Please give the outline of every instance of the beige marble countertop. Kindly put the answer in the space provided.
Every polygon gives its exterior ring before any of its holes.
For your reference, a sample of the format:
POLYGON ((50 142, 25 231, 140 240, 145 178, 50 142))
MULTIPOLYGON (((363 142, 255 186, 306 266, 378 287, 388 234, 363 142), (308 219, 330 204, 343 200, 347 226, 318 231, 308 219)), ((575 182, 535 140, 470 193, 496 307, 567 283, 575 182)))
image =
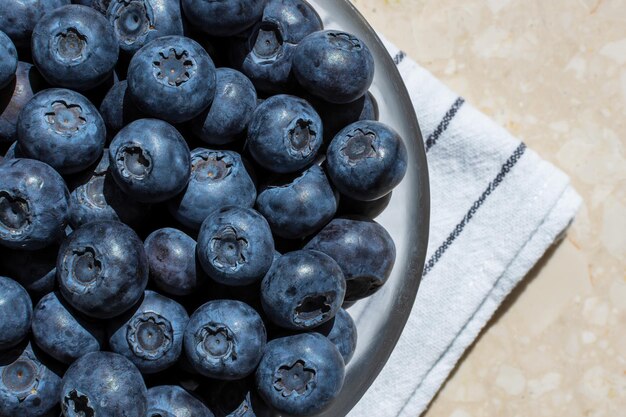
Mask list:
POLYGON ((352 0, 373 26, 465 98, 507 128, 545 158, 567 172, 585 201, 565 240, 549 252, 508 299, 461 362, 424 416, 429 417, 555 416, 626 417, 626 0, 352 0))

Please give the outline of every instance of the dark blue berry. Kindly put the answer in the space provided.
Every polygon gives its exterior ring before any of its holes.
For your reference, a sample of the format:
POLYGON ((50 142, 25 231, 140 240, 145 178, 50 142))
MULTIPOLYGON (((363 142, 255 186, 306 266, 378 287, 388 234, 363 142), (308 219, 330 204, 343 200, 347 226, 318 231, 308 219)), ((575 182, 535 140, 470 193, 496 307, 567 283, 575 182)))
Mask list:
POLYGON ((191 0, 182 0, 182 5, 184 13, 188 20, 196 27, 209 35, 222 37, 238 34, 251 26, 261 18, 267 0, 241 0, 219 1, 191 0))
POLYGON ((101 103, 99 109, 101 115, 104 121, 106 128, 109 141, 124 127, 130 123, 141 118, 142 115, 133 102, 128 91, 128 82, 125 80, 114 84, 107 93, 101 103))
POLYGON ((82 357, 73 363, 66 372, 63 378, 60 396, 62 410, 65 417, 111 417, 115 416, 134 417, 146 417, 147 405, 147 390, 141 374, 133 364, 125 357, 116 353, 104 352, 93 352, 82 357))
POLYGON ((108 221, 87 224, 73 232, 62 244, 57 260, 57 274, 61 292, 64 297, 74 308, 91 317, 98 318, 109 318, 120 315, 131 308, 142 296, 148 280, 148 264, 143 244, 134 231, 122 223, 108 221))
POLYGON ((257 96, 254 86, 246 76, 235 70, 228 68, 217 68, 216 73, 216 89, 213 101, 209 108, 194 120, 192 125, 194 134, 208 144, 220 145, 232 142, 240 137, 245 133, 253 111, 256 107, 257 96))
POLYGON ((114 179, 120 188, 129 196, 138 201, 150 203, 165 201, 181 192, 188 183, 190 175, 190 156, 189 149, 184 139, 177 129, 166 122, 156 119, 142 119, 134 122, 122 129, 115 137, 109 147, 110 168, 114 179))
POLYGON ((0 31, 0 89, 4 88, 14 79, 18 63, 18 57, 16 47, 11 40, 4 32, 0 31))
POLYGON ((169 35, 183 35, 183 25, 179 0, 111 0, 106 14, 118 40, 120 49, 126 53, 133 54, 144 45, 157 38, 169 35))
POLYGON ((111 0, 73 0, 72 2, 76 4, 81 4, 93 8, 103 14, 106 14, 108 7, 111 2, 111 0))
POLYGON ((267 274, 263 279, 261 286, 261 298, 263 309, 271 321, 277 325, 288 329, 301 330, 314 328, 332 319, 340 308, 343 302, 346 289, 345 279, 340 267, 331 257, 321 252, 309 250, 302 250, 284 254, 275 261, 267 274))
POLYGON ((355 352, 357 344, 357 330, 355 322, 347 311, 341 308, 332 320, 315 329, 314 331, 322 334, 328 338, 337 348, 342 356, 345 364, 348 364, 355 352))
POLYGON ((69 5, 57 9, 44 15, 34 28, 32 40, 32 50, 34 62, 46 80, 53 85, 78 90, 87 90, 95 87, 104 82, 111 73, 118 59, 119 50, 116 38, 112 28, 104 16, 93 9, 82 5, 69 5))
POLYGON ((249 77, 258 90, 272 93, 283 92, 293 85, 291 71, 293 54, 296 46, 303 38, 309 34, 322 29, 322 21, 312 6, 304 0, 269 0, 264 8, 262 20, 249 30, 234 38, 231 50, 231 58, 233 65, 249 77))
POLYGON ((23 343, 18 347, 0 354, 0 416, 41 417, 53 415, 52 411, 59 401, 59 394, 61 386, 61 379, 56 370, 49 367, 49 363, 36 348, 29 343, 23 343))
POLYGON ((311 105, 301 98, 287 95, 278 95, 269 98, 257 107, 253 114, 249 125, 247 147, 250 153, 257 163, 272 172, 283 173, 295 172, 309 165, 314 161, 323 141, 322 121, 311 105))
POLYGON ((18 283, 12 279, 0 276, 0 351, 11 348, 19 344, 27 335, 30 329, 33 309, 31 300, 25 289, 18 283))
POLYGON ((74 91, 65 89, 47 89, 35 95, 24 107, 18 119, 18 142, 21 152, 28 157, 45 162, 63 174, 71 174, 84 170, 94 163, 101 157, 106 138, 106 131, 104 123, 95 106, 84 96, 74 91))
POLYGON ((43 351, 55 359, 68 365, 88 353, 101 350, 104 344, 105 336, 104 330, 100 328, 99 324, 82 316, 68 305, 58 292, 52 292, 42 298, 36 306, 33 313, 32 331, 34 340, 43 351))
POLYGON ((380 225, 372 220, 362 219, 347 219, 337 218, 332 221, 306 245, 307 249, 322 251, 336 260, 343 272, 347 283, 346 301, 353 301, 367 297, 377 291, 387 281, 395 262, 396 252, 393 240, 387 231, 380 225))
POLYGON ((109 157, 106 149, 97 166, 78 181, 70 195, 69 224, 76 229, 87 223, 99 221, 119 221, 134 226, 139 226, 149 210, 148 206, 131 199, 121 190, 114 180, 109 169, 109 157))
POLYGON ((214 414, 200 401, 179 386, 167 385, 169 386, 157 386, 149 389, 147 393, 147 417, 181 417, 185 416, 194 417, 214 417, 214 414))
POLYGON ((0 90, 0 147, 4 146, 17 140, 17 124, 19 115, 23 107, 30 101, 34 94, 41 90, 45 82, 36 68, 32 65, 28 63, 20 61, 17 66, 15 77, 4 89, 0 90))
POLYGON ((61 176, 50 166, 42 162, 29 159, 14 159, 0 165, 0 245, 16 249, 36 250, 52 244, 58 241, 63 237, 68 216, 69 192, 61 176))
POLYGON ((401 137, 391 128, 382 123, 374 121, 359 121, 348 126, 339 132, 330 144, 327 153, 327 166, 330 179, 340 192, 356 200, 371 201, 382 197, 387 194, 400 183, 406 173, 408 154, 401 137))
POLYGON ((197 372, 208 377, 224 380, 234 380, 243 378, 253 373, 261 359, 266 343, 266 332, 263 321, 259 315, 253 308, 242 302, 233 300, 215 300, 207 303, 200 307, 191 317, 185 331, 184 342, 186 356, 197 372))
POLYGON ((157 372, 167 369, 177 361, 181 355, 183 343, 183 334, 189 318, 184 308, 176 302, 152 291, 145 291, 144 298, 140 305, 118 318, 109 323, 109 345, 112 351, 123 355, 133 362, 142 373, 148 374, 157 372))
POLYGON ((310 93, 332 103, 350 103, 362 97, 367 91, 372 83, 374 75, 374 59, 367 45, 355 36, 349 33, 333 30, 315 32, 303 39, 296 48, 293 58, 293 70, 295 77, 301 86, 310 93))
POLYGON ((176 198, 172 200, 169 206, 171 213, 180 223, 194 230, 198 230, 206 218, 214 211, 223 207, 230 206, 253 207, 256 197, 256 187, 240 155, 234 151, 218 150, 213 150, 202 148, 196 148, 191 153, 191 176, 187 188, 176 198))
POLYGON ((214 64, 206 51, 194 40, 181 36, 167 36, 156 39, 144 46, 133 56, 128 69, 128 87, 132 98, 139 109, 149 116, 160 118, 173 123, 178 123, 190 120, 197 116, 210 105, 215 92, 216 80, 214 64))
POLYGON ((281 237, 289 239, 301 238, 315 233, 331 220, 336 213, 338 201, 338 196, 334 191, 322 169, 317 164, 313 166, 295 178, 286 178, 270 182, 259 194, 257 198, 257 209, 267 220, 274 234, 281 237))
POLYGON ((268 343, 262 360, 256 372, 256 382, 257 390, 266 402, 276 409, 290 415, 305 416, 313 415, 321 411, 328 406, 339 393, 343 384, 345 373, 345 367, 341 355, 333 343, 320 334, 314 333, 308 333, 276 339, 268 343))
POLYGON ((266 220, 255 210, 248 208, 229 206, 213 212, 204 222, 199 233, 197 249, 199 261, 206 273, 217 282, 233 286, 241 286, 253 283, 261 279, 267 272, 272 264, 274 253, 274 244, 270 228, 266 220))
POLYGON ((144 245, 148 260, 150 271, 150 279, 160 290, 168 294, 179 296, 190 295, 200 288, 205 283, 205 277, 202 271, 197 267, 196 252, 196 241, 182 231, 171 228, 163 228, 153 232, 146 238, 144 245))
POLYGON ((44 14, 48 13, 60 7, 71 4, 70 0, 22 0, 18 2, 14 1, 1 2, 0 11, 0 29, 8 35, 17 47, 26 47, 30 46, 32 32, 34 27, 44 14))

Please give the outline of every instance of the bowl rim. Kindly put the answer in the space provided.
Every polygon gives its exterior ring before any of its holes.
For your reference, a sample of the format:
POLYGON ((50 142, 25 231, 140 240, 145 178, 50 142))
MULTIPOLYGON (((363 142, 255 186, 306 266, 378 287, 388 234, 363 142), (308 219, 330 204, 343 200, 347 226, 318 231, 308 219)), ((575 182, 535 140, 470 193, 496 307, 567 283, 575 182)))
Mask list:
POLYGON ((364 41, 375 56, 381 57, 384 61, 382 70, 394 85, 397 97, 404 112, 402 119, 411 135, 402 137, 406 143, 411 141, 413 146, 406 146, 409 152, 413 151, 412 159, 417 164, 416 175, 412 178, 407 178, 415 187, 415 197, 406 209, 410 211, 410 216, 419 216, 419 219, 410 225, 409 241, 414 243, 409 250, 403 272, 415 279, 404 279, 397 293, 396 308, 392 309, 388 317, 388 322, 393 324, 384 327, 382 335, 367 352, 375 352, 370 356, 377 359, 371 366, 363 367, 348 366, 344 386, 337 399, 318 417, 332 417, 345 416, 355 406, 378 376, 391 355, 405 327, 415 301, 420 284, 427 251, 430 219, 430 195, 427 160, 423 139, 416 114, 410 96, 396 64, 376 32, 353 4, 348 0, 315 0, 315 4, 320 4, 323 8, 338 7, 343 8, 365 32, 364 41))

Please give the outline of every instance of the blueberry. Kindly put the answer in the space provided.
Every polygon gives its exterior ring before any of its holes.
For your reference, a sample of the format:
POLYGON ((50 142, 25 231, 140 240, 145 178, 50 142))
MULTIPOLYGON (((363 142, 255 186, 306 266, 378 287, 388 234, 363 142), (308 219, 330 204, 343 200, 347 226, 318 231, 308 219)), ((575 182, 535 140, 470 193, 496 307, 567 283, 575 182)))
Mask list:
POLYGON ((147 395, 147 412, 146 417, 181 417, 185 416, 194 417, 214 417, 214 415, 205 405, 182 388, 177 386, 156 386, 148 390, 147 395))
POLYGON ((155 119, 141 119, 130 124, 121 130, 115 137, 110 145, 109 156, 111 163, 111 172, 116 182, 122 190, 132 198, 138 201, 151 203, 164 201, 169 199, 182 191, 189 181, 190 175, 190 154, 189 149, 182 135, 171 125, 161 120, 155 119))
POLYGON ((100 161, 94 169, 81 178, 70 195, 69 218, 70 225, 76 229, 85 224, 98 221, 119 221, 134 226, 139 226, 150 208, 146 205, 128 198, 115 182, 109 169, 109 152, 105 150, 100 161))
POLYGON ((199 260, 205 272, 216 281, 223 284, 235 286, 242 286, 258 281, 265 275, 272 265, 274 249, 274 244, 270 228, 266 220, 254 209, 229 206, 213 212, 204 222, 199 233, 197 249, 199 260))
POLYGON ((141 374, 133 364, 125 357, 116 353, 104 352, 94 352, 81 357, 70 366, 63 377, 60 398, 63 413, 65 417, 107 417, 121 416, 128 417, 145 417, 147 409, 147 390, 141 374))
POLYGON ((391 128, 382 123, 374 121, 359 121, 348 126, 339 132, 330 144, 327 153, 327 164, 329 177, 340 192, 356 200, 370 201, 383 197, 402 181, 407 169, 407 150, 400 136, 391 128))
POLYGON ((106 137, 105 125, 95 106, 84 96, 74 91, 65 89, 48 89, 36 94, 24 107, 18 119, 18 140, 19 148, 27 157, 45 162, 63 174, 72 174, 86 169, 101 157, 106 137))
POLYGON ((25 289, 18 283, 12 279, 0 276, 0 351, 13 347, 20 343, 27 335, 30 329, 33 309, 31 300, 25 289))
POLYGON ((330 30, 316 32, 309 35, 300 42, 293 55, 293 72, 300 85, 310 93, 332 103, 347 103, 355 101, 366 93, 372 83, 374 75, 374 59, 367 45, 355 36, 345 32, 330 30))
POLYGON ((308 333, 276 339, 268 343, 264 355, 256 372, 256 385, 259 392, 265 401, 276 409, 291 415, 306 416, 316 414, 328 406, 341 390, 345 374, 345 367, 341 355, 335 346, 322 335, 315 333, 308 333))
POLYGON ((58 398, 61 386, 61 378, 55 369, 49 367, 48 361, 42 356, 40 352, 29 343, 25 343, 11 350, 0 354, 0 416, 38 417, 49 416, 54 408, 58 403, 58 398))
POLYGON ((319 99, 312 99, 311 103, 318 112, 322 120, 324 128, 324 136, 325 142, 330 142, 338 132, 347 126, 357 121, 364 120, 378 120, 378 105, 373 95, 369 91, 365 95, 352 102, 344 104, 338 104, 332 103, 319 99))
POLYGON ((70 4, 70 0, 22 0, 18 2, 12 1, 4 1, 0 7, 0 30, 4 31, 12 40, 17 47, 30 47, 31 35, 36 24, 42 17, 45 14, 65 5, 70 4))
POLYGON ((323 170, 317 164, 313 166, 295 178, 288 178, 271 182, 259 194, 257 200, 257 209, 267 220, 274 234, 283 238, 292 239, 305 237, 318 231, 333 218, 337 209, 338 199, 323 170))
POLYGON ((209 144, 221 145, 232 142, 245 133, 253 111, 256 107, 257 94, 254 86, 246 76, 235 70, 228 68, 217 68, 216 73, 216 87, 215 96, 210 107, 193 121, 193 131, 200 139, 209 144))
POLYGON ((107 93, 103 99, 99 107, 100 113, 104 121, 106 127, 108 138, 111 139, 125 126, 130 123, 143 117, 140 112, 132 101, 128 89, 128 82, 125 80, 114 84, 107 93))
POLYGON ((65 299, 75 308, 86 315, 96 318, 110 318, 121 314, 130 309, 142 296, 148 280, 148 269, 147 258, 141 241, 132 229, 122 223, 109 221, 90 223, 74 231, 62 244, 57 260, 57 272, 60 290, 65 299))
POLYGON ((354 321, 348 312, 342 308, 341 308, 332 320, 313 330, 324 335, 336 346, 343 358, 346 365, 347 365, 353 356, 356 349, 357 341, 357 329, 354 321))
POLYGON ((0 266, 3 266, 8 275, 20 283, 30 294, 33 300, 37 300, 52 291, 53 291, 56 279, 56 260, 59 248, 56 244, 42 249, 34 251, 29 251, 13 249, 6 249, 0 257, 0 266))
POLYGON ((177 198, 173 199, 169 206, 171 213, 180 223, 194 230, 198 230, 204 221, 214 210, 231 205, 246 207, 253 207, 256 197, 256 188, 240 155, 233 151, 212 150, 203 148, 198 148, 191 152, 191 176, 188 186, 177 198))
POLYGON ((55 359, 68 365, 88 353, 101 350, 104 343, 104 332, 97 323, 83 317, 69 306, 59 293, 51 292, 42 298, 34 309, 32 328, 34 340, 43 351, 55 359))
POLYGON ((0 89, 4 88, 14 79, 18 63, 18 57, 16 47, 11 40, 4 32, 0 31, 0 89))
POLYGON ((231 59, 233 64, 251 79, 257 89, 261 91, 273 93, 282 92, 291 87, 292 81, 291 70, 293 54, 296 46, 303 38, 309 34, 322 29, 323 25, 319 16, 310 4, 303 0, 269 0, 264 10, 262 19, 252 28, 234 39, 231 49, 231 59))
POLYGON ((309 165, 313 162, 322 143, 323 139, 322 121, 311 105, 301 98, 287 95, 276 95, 266 100, 255 109, 249 125, 247 146, 250 153, 257 163, 270 171, 280 173, 288 173, 297 171, 309 165))
POLYGON ((43 162, 27 159, 14 159, 0 166, 0 245, 16 249, 37 250, 56 242, 63 237, 68 215, 69 193, 63 179, 53 168, 43 162))
POLYGON ((215 300, 205 304, 193 313, 186 328, 184 338, 184 345, 187 358, 199 373, 205 376, 225 380, 234 380, 248 376, 255 370, 261 359, 266 343, 266 332, 263 321, 259 315, 253 308, 242 302, 231 300, 215 300))
POLYGON ((78 90, 88 90, 104 82, 111 73, 118 59, 119 48, 112 28, 104 16, 93 9, 82 5, 69 5, 57 9, 46 14, 37 24, 33 32, 32 45, 33 61, 46 80, 53 85, 78 90))
POLYGON ((168 35, 183 35, 183 29, 182 17, 179 0, 111 0, 106 13, 107 17, 117 37, 120 49, 127 53, 133 54, 147 43, 157 38, 168 35))
POLYGON ((207 52, 194 40, 181 36, 167 36, 156 39, 144 46, 133 56, 128 69, 128 87, 132 98, 139 109, 150 116, 160 118, 173 123, 178 123, 190 120, 197 116, 210 105, 214 95, 216 84, 215 67, 207 52))
POLYGON ((200 288, 204 283, 205 277, 202 271, 197 267, 196 254, 196 241, 182 231, 171 228, 164 228, 153 231, 146 239, 144 245, 148 260, 151 279, 158 289, 168 294, 179 296, 190 295, 200 288))
POLYGON ((374 219, 380 215, 388 206, 391 200, 393 192, 391 192, 375 200, 367 201, 359 201, 346 196, 341 196, 338 211, 338 215, 359 216, 374 219))
POLYGON ((266 0, 242 0, 220 1, 190 0, 182 0, 182 5, 184 13, 187 18, 192 24, 206 33, 213 36, 231 36, 239 33, 250 27, 260 19, 262 15, 266 0))
POLYGON ((183 334, 189 318, 184 308, 176 302, 153 291, 145 291, 144 298, 140 305, 118 318, 109 323, 109 345, 112 351, 123 355, 133 362, 142 373, 148 374, 157 372, 167 369, 177 361, 181 355, 183 342, 183 334))
POLYGON ((108 8, 108 7, 111 2, 111 0, 73 0, 72 2, 76 4, 81 4, 93 8, 99 12, 105 15, 108 8))
POLYGON ((14 79, 10 84, 0 91, 0 147, 17 140, 17 123, 19 115, 26 103, 29 102, 35 93, 41 90, 45 83, 39 72, 32 64, 19 61, 17 67, 16 74, 14 79))
POLYGON ((325 253, 335 259, 343 271, 347 284, 346 301, 353 301, 367 297, 377 291, 387 280, 393 268, 395 262, 396 252, 393 240, 387 231, 380 225, 373 220, 361 219, 349 219, 335 218, 305 246, 306 249, 317 250, 325 253))
POLYGON ((271 321, 277 325, 289 329, 299 330, 312 329, 332 319, 340 308, 343 302, 346 289, 345 279, 340 267, 331 257, 321 252, 309 250, 302 250, 284 254, 276 260, 267 274, 263 279, 261 286, 261 298, 263 309, 271 321))

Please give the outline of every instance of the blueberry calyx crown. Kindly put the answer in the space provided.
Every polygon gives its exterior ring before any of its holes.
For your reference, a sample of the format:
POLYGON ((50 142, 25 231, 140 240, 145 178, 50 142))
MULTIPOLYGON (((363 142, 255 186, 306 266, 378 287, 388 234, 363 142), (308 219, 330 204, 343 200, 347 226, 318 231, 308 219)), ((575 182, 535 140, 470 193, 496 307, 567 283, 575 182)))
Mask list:
POLYGON ((116 164, 122 176, 126 178, 130 178, 136 180, 142 180, 148 176, 152 170, 152 158, 148 151, 144 149, 140 146, 131 144, 120 147, 116 153, 116 164))
POLYGON ((321 324, 328 316, 332 309, 331 305, 333 297, 333 294, 322 294, 318 295, 306 296, 297 306, 295 309, 295 313, 293 317, 294 323, 306 326, 307 327, 315 326, 317 324, 321 324))
POLYGON ((235 349, 234 336, 228 326, 220 323, 209 323, 198 330, 195 335, 196 343, 196 351, 200 357, 209 362, 212 362, 216 360, 221 361, 229 358, 236 361, 238 355, 235 349))
POLYGON ((277 24, 273 22, 262 22, 259 27, 255 32, 255 36, 252 43, 252 50, 255 56, 262 59, 269 59, 277 57, 280 53, 283 43, 283 38, 280 30, 277 24))
POLYGON ((24 352, 23 355, 14 362, 4 368, 1 376, 3 383, 20 402, 24 401, 28 396, 36 394, 39 386, 41 369, 39 364, 30 356, 28 352, 24 352))
POLYGON ((57 58, 67 64, 77 64, 83 61, 86 57, 85 50, 88 44, 87 37, 74 27, 69 27, 55 35, 53 47, 57 58))
POLYGON ((290 154, 291 155, 300 159, 303 159, 309 156, 313 152, 315 139, 318 133, 312 129, 313 124, 312 120, 298 119, 293 126, 288 132, 287 139, 287 149, 290 154))
POLYGON ((157 409, 155 410, 149 410, 147 414, 146 413, 147 417, 176 417, 176 416, 167 411, 161 410, 162 409, 157 409))
POLYGON ((25 233, 30 227, 32 223, 30 208, 28 200, 5 190, 0 190, 0 237, 7 240, 14 239, 25 233))
POLYGON ((113 26, 118 37, 125 43, 129 45, 134 43, 141 37, 145 36, 150 30, 155 30, 154 21, 154 16, 152 8, 149 3, 143 0, 115 0, 115 4, 111 7, 111 16, 113 16, 113 26))
POLYGON ((81 129, 87 124, 87 120, 84 116, 82 106, 75 104, 69 104, 63 100, 56 100, 51 103, 49 107, 49 111, 45 114, 46 122, 58 133, 66 136, 70 136, 81 129))
POLYGON ((88 396, 74 389, 72 389, 63 399, 62 406, 64 415, 70 417, 95 417, 95 411, 88 396))
POLYGON ((96 208, 103 209, 107 207, 107 202, 104 193, 105 174, 95 174, 86 184, 77 188, 77 196, 81 204, 86 204, 96 208))
POLYGON ((196 179, 201 181, 205 180, 216 181, 221 180, 231 175, 234 162, 231 156, 220 152, 205 152, 193 156, 191 169, 192 173, 196 179))
POLYGON ((347 135, 347 139, 344 145, 341 149, 341 153, 347 158, 349 165, 355 165, 361 161, 370 158, 376 158, 378 154, 375 143, 377 137, 375 133, 370 131, 366 131, 360 128, 357 128, 347 135))
POLYGON ((196 65, 194 60, 186 50, 178 51, 174 48, 169 48, 158 53, 158 57, 153 61, 154 75, 158 81, 167 86, 174 87, 179 87, 188 81, 194 76, 196 65))
POLYGON ((329 42, 335 47, 346 51, 361 50, 363 47, 359 39, 352 35, 348 33, 342 32, 328 32, 329 42))
POLYGON ((100 257, 95 248, 88 246, 86 247, 74 248, 70 250, 63 260, 64 275, 67 277, 65 284, 69 291, 79 294, 84 294, 88 292, 90 288, 96 286, 102 274, 104 268, 100 257))
POLYGON ((308 395, 311 392, 316 380, 316 372, 314 369, 307 367, 305 361, 300 359, 290 365, 283 365, 279 367, 274 376, 274 388, 284 397, 308 395))
POLYGON ((160 315, 153 312, 146 312, 133 319, 127 328, 126 338, 130 348, 136 356, 148 360, 156 360, 164 356, 171 348, 173 344, 173 329, 170 321, 160 315))
POLYGON ((220 270, 236 271, 247 263, 246 254, 249 243, 247 239, 239 235, 238 230, 232 226, 228 225, 223 227, 215 234, 211 240, 211 250, 214 255, 211 261, 214 267, 220 270))

